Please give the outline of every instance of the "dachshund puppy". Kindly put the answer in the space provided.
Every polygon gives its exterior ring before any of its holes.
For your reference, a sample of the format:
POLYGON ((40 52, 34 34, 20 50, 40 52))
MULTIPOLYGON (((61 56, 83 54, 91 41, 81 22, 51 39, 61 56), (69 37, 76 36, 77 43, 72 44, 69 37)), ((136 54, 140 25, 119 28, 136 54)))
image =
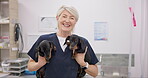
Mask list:
MULTIPOLYGON (((53 43, 53 42, 47 40, 43 40, 38 46, 36 49, 36 57, 37 59, 39 55, 43 57, 45 57, 47 63, 49 63, 50 60, 52 56, 52 52, 55 52, 56 50, 56 48, 54 44, 53 43)), ((44 78, 45 71, 45 67, 41 67, 37 72, 36 74, 37 78, 44 78)))
MULTIPOLYGON (((72 56, 74 59, 74 56, 75 52, 80 53, 86 53, 85 56, 84 62, 85 61, 90 62, 91 58, 89 52, 87 52, 87 48, 88 48, 80 36, 76 35, 70 35, 72 36, 68 36, 65 41, 64 45, 67 44, 67 45, 69 48, 69 49, 73 51, 72 54, 73 52, 72 56)), ((79 65, 78 71, 77 78, 81 78, 85 76, 86 72, 85 73, 84 69, 82 69, 79 65)))
POLYGON ((84 53, 85 51, 86 45, 85 45, 83 40, 82 40, 80 36, 76 35, 70 35, 72 36, 68 36, 65 41, 64 46, 66 43, 68 47, 69 45, 69 49, 72 50, 73 50, 73 55, 74 57, 74 52, 80 53, 84 53))
POLYGON ((47 40, 43 40, 36 49, 36 54, 37 52, 36 57, 37 59, 39 54, 40 56, 45 57, 47 63, 49 63, 49 61, 51 57, 51 53, 56 51, 56 48, 54 44, 53 43, 53 42, 47 40))

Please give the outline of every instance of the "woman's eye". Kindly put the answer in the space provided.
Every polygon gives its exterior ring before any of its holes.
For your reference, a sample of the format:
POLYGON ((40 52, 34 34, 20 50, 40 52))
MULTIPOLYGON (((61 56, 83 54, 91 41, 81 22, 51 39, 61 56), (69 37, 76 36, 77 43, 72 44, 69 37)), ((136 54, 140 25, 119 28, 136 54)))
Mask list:
POLYGON ((73 20, 76 18, 72 17, 70 18, 73 20))
POLYGON ((66 18, 66 16, 63 16, 63 18, 66 18))

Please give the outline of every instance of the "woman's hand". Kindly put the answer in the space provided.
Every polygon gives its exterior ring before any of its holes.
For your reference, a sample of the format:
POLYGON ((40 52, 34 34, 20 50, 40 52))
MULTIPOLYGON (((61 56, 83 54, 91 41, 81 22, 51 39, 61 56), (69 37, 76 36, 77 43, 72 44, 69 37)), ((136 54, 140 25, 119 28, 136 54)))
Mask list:
POLYGON ((38 59, 38 63, 37 61, 38 66, 42 66, 41 67, 45 65, 46 63, 45 57, 43 57, 39 56, 38 59))
MULTIPOLYGON (((84 53, 76 53, 76 51, 74 57, 78 64, 83 67, 87 66, 87 63, 84 61, 86 52, 87 52, 87 50, 88 46, 87 48, 86 46, 85 51, 84 53)), ((97 64, 95 65, 89 65, 88 63, 88 68, 86 69, 85 70, 86 73, 94 77, 96 77, 98 74, 98 69, 97 64)))
POLYGON ((46 64, 46 62, 45 57, 38 56, 38 62, 35 62, 31 57, 28 62, 28 66, 27 66, 29 71, 36 71, 40 68, 46 64))
POLYGON ((85 59, 85 55, 87 51, 88 46, 87 48, 86 46, 85 51, 84 53, 79 53, 75 52, 74 57, 77 62, 80 66, 86 66, 86 64, 84 60, 85 59))

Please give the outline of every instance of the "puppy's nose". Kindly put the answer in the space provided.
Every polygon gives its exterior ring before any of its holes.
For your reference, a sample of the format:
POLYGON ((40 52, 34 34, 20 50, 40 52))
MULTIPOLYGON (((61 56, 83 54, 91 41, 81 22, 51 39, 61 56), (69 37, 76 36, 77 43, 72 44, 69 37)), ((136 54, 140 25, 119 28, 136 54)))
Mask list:
POLYGON ((69 49, 72 50, 75 48, 71 46, 70 47, 69 45, 69 49))

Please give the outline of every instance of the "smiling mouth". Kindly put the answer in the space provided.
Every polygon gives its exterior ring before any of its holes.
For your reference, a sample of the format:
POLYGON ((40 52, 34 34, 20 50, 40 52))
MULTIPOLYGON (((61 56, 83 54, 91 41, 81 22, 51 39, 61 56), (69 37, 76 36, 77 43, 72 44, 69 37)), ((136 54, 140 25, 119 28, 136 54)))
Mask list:
POLYGON ((70 27, 70 25, 65 25, 63 24, 64 27, 70 27))

